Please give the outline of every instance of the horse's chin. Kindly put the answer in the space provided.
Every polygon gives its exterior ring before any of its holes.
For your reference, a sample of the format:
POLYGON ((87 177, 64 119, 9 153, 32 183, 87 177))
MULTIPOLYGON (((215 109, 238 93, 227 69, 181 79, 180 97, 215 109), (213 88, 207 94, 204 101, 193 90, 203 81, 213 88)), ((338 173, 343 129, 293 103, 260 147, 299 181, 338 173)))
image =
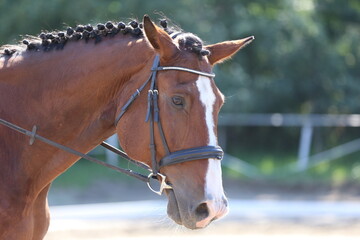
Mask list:
POLYGON ((175 194, 173 190, 168 189, 166 192, 168 198, 167 213, 170 218, 175 222, 180 225, 182 225, 182 221, 178 204, 175 194))
POLYGON ((167 213, 170 218, 175 222, 180 225, 182 225, 187 228, 193 230, 203 228, 207 226, 198 227, 196 224, 196 220, 190 217, 186 212, 187 211, 183 211, 184 207, 185 206, 181 207, 181 203, 179 199, 176 197, 176 193, 171 189, 172 190, 167 189, 166 192, 168 199, 167 213))

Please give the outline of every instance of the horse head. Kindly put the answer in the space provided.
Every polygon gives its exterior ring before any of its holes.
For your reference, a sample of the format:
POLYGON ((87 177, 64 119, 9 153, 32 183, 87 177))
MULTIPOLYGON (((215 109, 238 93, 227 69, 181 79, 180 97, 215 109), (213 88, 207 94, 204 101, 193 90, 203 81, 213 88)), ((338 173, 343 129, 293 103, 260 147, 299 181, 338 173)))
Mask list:
MULTIPOLYGON (((156 147, 155 158, 157 163, 171 152, 175 152, 205 146, 217 146, 217 120, 220 109, 224 102, 224 96, 217 87, 212 77, 184 71, 169 70, 157 72, 156 81, 156 89, 158 93, 159 120, 163 129, 159 131, 159 125, 154 126, 153 137, 156 147)), ((164 190, 169 200, 167 211, 169 216, 177 223, 189 228, 194 229, 206 227, 210 222, 223 216, 228 212, 228 204, 222 185, 221 160, 210 157, 160 167, 159 172, 166 177, 167 182, 172 188, 164 190)), ((149 17, 145 16, 143 24, 147 47, 152 49, 152 60, 155 55, 159 55, 160 67, 173 66, 195 70, 202 73, 211 73, 214 65, 228 59, 239 50, 254 39, 253 37, 232 41, 228 41, 206 46, 202 42, 199 38, 192 34, 186 33, 170 33, 153 24, 149 17)), ((134 105, 137 105, 123 115, 117 126, 117 131, 122 148, 134 159, 145 163, 154 168, 149 147, 151 143, 150 124, 144 121, 148 111, 147 97, 144 93, 134 105)), ((147 77, 142 74, 133 75, 133 82, 145 81, 147 77)), ((148 70, 150 74, 150 64, 148 70)))

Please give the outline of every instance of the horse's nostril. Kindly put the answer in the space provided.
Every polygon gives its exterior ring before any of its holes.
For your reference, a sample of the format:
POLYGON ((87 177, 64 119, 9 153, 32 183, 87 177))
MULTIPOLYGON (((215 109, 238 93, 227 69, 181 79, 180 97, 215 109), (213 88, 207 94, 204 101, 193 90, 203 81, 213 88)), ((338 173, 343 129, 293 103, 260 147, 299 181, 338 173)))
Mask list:
POLYGON ((200 219, 204 219, 208 217, 209 215, 209 210, 207 204, 208 203, 201 203, 195 210, 195 212, 196 216, 200 219))
POLYGON ((222 198, 224 206, 227 207, 228 207, 228 202, 226 198, 224 197, 222 198))

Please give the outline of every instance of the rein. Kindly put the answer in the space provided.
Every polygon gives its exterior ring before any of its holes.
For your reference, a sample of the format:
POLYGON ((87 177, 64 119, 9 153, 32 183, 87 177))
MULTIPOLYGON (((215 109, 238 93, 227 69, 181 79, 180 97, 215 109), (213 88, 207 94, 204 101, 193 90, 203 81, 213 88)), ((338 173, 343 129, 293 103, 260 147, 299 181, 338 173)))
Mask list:
POLYGON ((165 71, 172 70, 188 72, 199 75, 213 78, 216 74, 203 72, 187 68, 170 66, 164 67, 159 66, 160 60, 159 55, 156 55, 151 69, 151 76, 135 91, 124 105, 115 120, 116 127, 121 118, 150 81, 150 87, 148 92, 147 111, 145 122, 149 122, 150 126, 150 146, 152 167, 132 159, 124 152, 116 148, 105 142, 103 142, 99 145, 115 153, 130 162, 151 172, 148 176, 135 172, 131 170, 118 167, 104 162, 100 160, 53 141, 41 136, 36 133, 37 127, 33 127, 32 131, 24 129, 12 123, 6 121, 0 118, 0 124, 5 126, 30 137, 30 146, 37 139, 47 144, 85 159, 92 162, 96 163, 140 180, 146 182, 151 191, 161 195, 164 189, 173 189, 166 181, 166 176, 160 173, 160 168, 171 165, 189 161, 210 158, 222 160, 223 156, 223 150, 218 146, 206 146, 186 149, 174 152, 170 152, 162 127, 159 115, 158 96, 159 95, 156 82, 156 75, 158 71, 165 71), (156 160, 156 147, 154 131, 154 123, 157 124, 162 144, 167 155, 158 161, 156 160), (156 179, 160 181, 160 189, 155 191, 150 179, 156 179))
MULTIPOLYGON (((104 166, 138 179, 145 182, 149 181, 147 176, 134 172, 129 169, 120 168, 116 166, 107 163, 83 153, 66 146, 58 143, 46 138, 41 136, 36 133, 36 126, 33 127, 33 131, 26 130, 16 125, 6 121, 0 118, 0 124, 1 124, 11 129, 30 137, 29 145, 32 145, 36 139, 37 139, 45 143, 54 147, 78 156, 87 160, 104 166)), ((135 161, 128 157, 127 154, 116 148, 104 142, 100 144, 100 145, 116 153, 125 159, 145 169, 150 170, 148 166, 140 162, 135 161)))

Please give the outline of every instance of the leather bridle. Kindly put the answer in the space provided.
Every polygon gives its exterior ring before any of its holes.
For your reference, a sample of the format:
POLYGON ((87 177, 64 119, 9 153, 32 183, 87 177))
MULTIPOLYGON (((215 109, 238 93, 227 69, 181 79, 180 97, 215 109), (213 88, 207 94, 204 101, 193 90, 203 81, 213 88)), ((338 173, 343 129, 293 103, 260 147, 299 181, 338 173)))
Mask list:
MULTIPOLYGON (((163 130, 159 116, 158 97, 159 93, 157 88, 156 77, 158 71, 165 71, 172 70, 189 72, 195 74, 213 78, 216 74, 203 72, 191 69, 180 67, 175 67, 171 66, 167 67, 163 67, 159 66, 160 59, 159 55, 156 55, 151 69, 152 73, 146 82, 138 89, 135 92, 126 103, 117 117, 115 123, 115 127, 133 101, 137 98, 150 80, 150 88, 148 92, 148 96, 146 120, 145 121, 150 123, 150 144, 149 146, 151 153, 152 171, 148 177, 149 178, 158 178, 159 180, 165 188, 170 188, 172 187, 166 184, 166 177, 159 172, 160 168, 171 165, 189 161, 210 158, 218 159, 221 160, 223 156, 223 152, 220 146, 206 146, 187 149, 174 152, 170 152, 163 130), (156 147, 154 133, 154 123, 156 123, 158 128, 162 144, 167 155, 158 162, 156 158, 156 147)), ((153 191, 159 193, 152 188, 149 184, 149 188, 153 191)), ((160 188, 160 195, 162 191, 160 188)))
POLYGON ((32 131, 29 131, 7 121, 0 119, 0 124, 4 125, 12 129, 30 137, 30 145, 32 145, 35 139, 39 140, 60 149, 81 157, 85 159, 102 165, 136 178, 147 183, 150 189, 157 194, 161 195, 164 189, 172 189, 171 185, 168 184, 166 180, 166 176, 160 173, 160 168, 171 165, 195 160, 213 158, 213 159, 222 160, 223 156, 223 150, 218 146, 205 146, 186 149, 174 152, 170 152, 161 123, 159 115, 158 98, 159 93, 157 87, 156 76, 158 71, 167 71, 172 70, 189 72, 195 74, 212 78, 215 77, 215 74, 203 72, 187 68, 170 66, 168 67, 163 67, 159 66, 160 59, 158 54, 156 55, 153 62, 150 76, 131 96, 121 109, 115 120, 115 126, 116 126, 126 111, 140 94, 150 81, 150 87, 148 92, 147 105, 147 112, 145 122, 149 122, 150 126, 150 150, 152 167, 148 167, 147 165, 132 159, 124 152, 104 142, 103 141, 100 145, 119 155, 123 158, 145 169, 152 172, 147 176, 134 172, 129 169, 125 169, 114 166, 87 155, 43 137, 37 134, 36 131, 37 127, 35 125, 32 131), (165 157, 157 161, 156 156, 156 148, 154 128, 156 122, 163 147, 166 153, 165 157), (155 190, 151 183, 150 179, 158 179, 160 182, 160 190, 155 190))

